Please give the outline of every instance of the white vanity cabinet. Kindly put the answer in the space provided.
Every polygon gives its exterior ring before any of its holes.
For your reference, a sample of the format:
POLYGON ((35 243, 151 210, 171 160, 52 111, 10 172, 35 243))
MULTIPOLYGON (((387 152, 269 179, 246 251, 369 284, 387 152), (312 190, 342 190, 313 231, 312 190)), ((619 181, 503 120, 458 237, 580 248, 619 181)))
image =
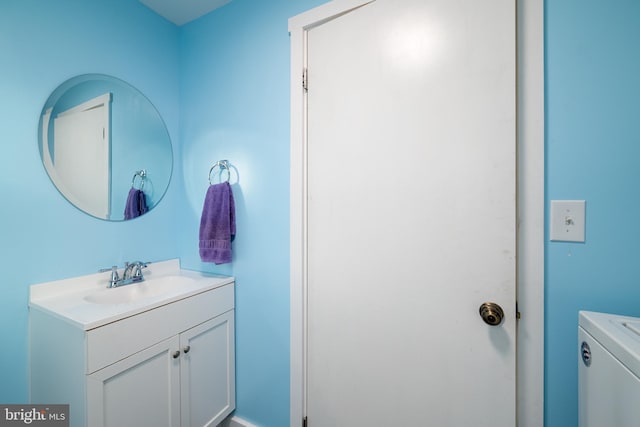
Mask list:
POLYGON ((216 426, 234 407, 233 394, 233 310, 221 315, 119 361, 87 376, 87 404, 90 426, 197 426, 216 426))
POLYGON ((234 284, 231 278, 229 283, 89 329, 84 329, 62 317, 34 305, 30 307, 30 364, 31 402, 36 403, 69 403, 71 427, 217 426, 235 407, 234 302, 234 284))

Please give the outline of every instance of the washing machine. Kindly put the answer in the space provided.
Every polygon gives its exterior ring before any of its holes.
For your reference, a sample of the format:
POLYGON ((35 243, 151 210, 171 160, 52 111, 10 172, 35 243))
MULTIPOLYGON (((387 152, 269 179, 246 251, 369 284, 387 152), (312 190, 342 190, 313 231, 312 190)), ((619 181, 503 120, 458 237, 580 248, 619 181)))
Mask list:
POLYGON ((640 427, 640 318, 603 313, 580 311, 579 316, 578 340, 579 353, 579 427, 640 427))

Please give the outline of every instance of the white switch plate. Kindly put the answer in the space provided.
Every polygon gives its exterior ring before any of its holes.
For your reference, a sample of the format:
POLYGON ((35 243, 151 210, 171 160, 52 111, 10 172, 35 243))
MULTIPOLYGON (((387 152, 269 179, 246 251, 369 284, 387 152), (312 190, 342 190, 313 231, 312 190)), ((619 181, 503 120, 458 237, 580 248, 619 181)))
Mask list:
POLYGON ((585 241, 585 200, 551 200, 550 228, 550 241, 581 242, 585 241))

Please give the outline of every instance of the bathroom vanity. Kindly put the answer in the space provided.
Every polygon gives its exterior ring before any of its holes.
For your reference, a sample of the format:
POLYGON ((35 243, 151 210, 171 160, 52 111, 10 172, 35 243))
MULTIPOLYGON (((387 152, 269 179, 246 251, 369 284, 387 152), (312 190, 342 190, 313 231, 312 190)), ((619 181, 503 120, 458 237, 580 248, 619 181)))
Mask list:
POLYGON ((174 426, 217 426, 235 407, 234 316, 234 279, 181 269, 177 259, 150 265, 143 282, 107 290, 108 274, 103 273, 31 286, 30 292, 29 314, 30 322, 30 399, 33 404, 70 404, 71 427, 174 426))

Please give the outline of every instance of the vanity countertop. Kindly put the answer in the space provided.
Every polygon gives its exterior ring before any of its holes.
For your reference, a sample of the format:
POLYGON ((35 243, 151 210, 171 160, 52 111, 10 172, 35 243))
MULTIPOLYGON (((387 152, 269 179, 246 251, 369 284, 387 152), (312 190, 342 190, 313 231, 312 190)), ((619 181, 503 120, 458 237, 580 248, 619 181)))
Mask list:
POLYGON ((30 289, 29 308, 46 312, 73 324, 84 330, 90 330, 118 320, 210 290, 234 282, 233 277, 182 269, 178 259, 148 264, 144 272, 145 281, 110 289, 107 286, 111 272, 99 273, 32 285, 30 289))

